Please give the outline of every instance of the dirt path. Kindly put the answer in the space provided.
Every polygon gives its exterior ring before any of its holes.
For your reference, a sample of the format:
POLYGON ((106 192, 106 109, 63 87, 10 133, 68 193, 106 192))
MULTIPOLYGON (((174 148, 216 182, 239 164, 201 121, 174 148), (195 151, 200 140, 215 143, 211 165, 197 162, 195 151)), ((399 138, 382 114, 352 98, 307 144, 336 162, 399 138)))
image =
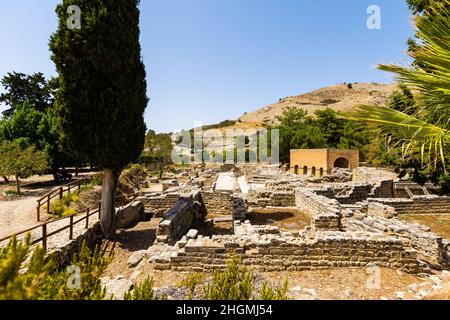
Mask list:
MULTIPOLYGON (((34 176, 28 179, 22 181, 22 190, 23 194, 21 198, 14 200, 0 200, 0 239, 13 233, 21 231, 34 226, 39 223, 36 220, 36 210, 37 200, 45 194, 63 184, 54 182, 52 175, 47 175, 43 176, 34 176)), ((15 187, 15 183, 7 184, 2 183, 0 186, 0 193, 6 190, 14 190, 15 187)), ((81 178, 85 175, 84 173, 78 177, 81 178)))
POLYGON ((7 236, 15 232, 26 229, 35 225, 39 222, 36 221, 36 201, 39 197, 36 196, 23 199, 11 201, 0 201, 0 238, 7 236))

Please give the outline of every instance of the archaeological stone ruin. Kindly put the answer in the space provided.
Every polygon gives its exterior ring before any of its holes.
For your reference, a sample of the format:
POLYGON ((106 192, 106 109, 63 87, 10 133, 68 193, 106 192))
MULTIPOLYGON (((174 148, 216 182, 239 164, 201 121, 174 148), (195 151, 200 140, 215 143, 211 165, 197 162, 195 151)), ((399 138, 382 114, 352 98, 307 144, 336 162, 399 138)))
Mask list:
MULTIPOLYGON (((389 268, 416 275, 426 274, 433 270, 448 270, 450 266, 450 241, 441 235, 433 233, 428 226, 403 220, 402 215, 450 215, 450 198, 431 194, 433 189, 398 180, 391 172, 380 169, 363 167, 354 169, 336 168, 321 176, 309 174, 296 174, 273 165, 231 165, 192 166, 180 173, 173 173, 161 179, 155 178, 148 179, 140 191, 140 195, 130 204, 117 210, 116 223, 118 229, 129 229, 144 221, 156 221, 155 239, 148 248, 135 252, 129 257, 128 264, 132 268, 142 263, 151 265, 154 270, 166 270, 190 272, 205 272, 225 268, 231 258, 238 256, 246 266, 259 272, 312 270, 347 267, 376 267, 389 268), (304 218, 300 226, 297 220, 300 216, 304 218), (284 219, 295 221, 287 224, 284 219)), ((62 262, 85 239, 98 242, 98 224, 58 253, 62 262)))
MULTIPOLYGON (((427 193, 404 198, 397 196, 396 184, 400 183, 386 172, 378 169, 360 168, 355 170, 339 169, 319 177, 311 175, 299 175, 281 170, 276 166, 240 165, 226 168, 219 166, 209 168, 193 167, 182 174, 182 179, 173 178, 176 182, 157 191, 145 192, 135 200, 143 205, 145 216, 161 219, 156 230, 156 241, 140 257, 147 260, 158 270, 191 271, 206 271, 224 267, 231 257, 241 256, 243 264, 261 271, 292 271, 338 267, 353 267, 376 266, 397 269, 414 274, 426 273, 430 268, 445 269, 449 268, 450 250, 449 241, 434 233, 426 226, 398 219, 403 214, 450 214, 450 198, 427 193), (281 228, 272 224, 253 224, 247 215, 260 210, 304 212, 310 219, 303 229, 285 227, 281 228), (230 229, 224 233, 203 234, 199 232, 205 225, 228 221, 230 229)), ((161 183, 154 179, 148 185, 161 183)))

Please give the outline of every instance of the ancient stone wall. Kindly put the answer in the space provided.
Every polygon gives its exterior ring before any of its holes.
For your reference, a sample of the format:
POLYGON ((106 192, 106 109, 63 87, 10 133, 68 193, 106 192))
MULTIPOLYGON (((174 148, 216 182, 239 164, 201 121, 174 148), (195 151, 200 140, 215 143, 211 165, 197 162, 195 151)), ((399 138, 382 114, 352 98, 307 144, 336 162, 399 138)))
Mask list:
POLYGON ((319 269, 339 267, 359 267, 372 265, 401 269, 411 273, 416 273, 422 270, 417 260, 417 252, 407 248, 405 241, 387 236, 381 236, 368 233, 319 232, 311 239, 306 234, 280 232, 271 227, 267 233, 263 227, 253 229, 247 234, 216 236, 209 238, 200 237, 179 242, 176 246, 177 250, 163 259, 155 259, 157 269, 171 269, 179 271, 206 271, 218 268, 225 268, 227 261, 234 256, 241 256, 243 264, 256 268, 262 271, 297 271, 309 269, 319 269))
POLYGON ((79 252, 84 241, 90 249, 94 249, 96 245, 99 245, 104 238, 103 232, 101 228, 100 222, 98 222, 76 238, 68 244, 51 252, 51 253, 55 255, 55 260, 58 268, 62 268, 67 266, 71 262, 72 258, 75 254, 79 252))
POLYGON ((173 244, 184 236, 190 229, 205 218, 206 214, 206 209, 203 203, 202 197, 200 192, 196 192, 188 197, 183 197, 169 210, 165 213, 163 219, 159 224, 157 230, 157 241, 173 244))
POLYGON ((429 228, 421 225, 406 222, 393 218, 386 218, 377 214, 381 213, 369 209, 368 216, 355 217, 344 222, 345 228, 347 232, 364 231, 382 234, 395 234, 401 238, 407 239, 411 246, 419 252, 419 257, 431 265, 449 265, 450 261, 450 246, 448 241, 443 239, 439 235, 429 232, 429 228), (375 217, 370 215, 376 213, 375 217))
POLYGON ((433 195, 426 196, 415 196, 409 199, 395 198, 372 198, 366 199, 370 202, 377 202, 385 204, 390 206, 394 208, 398 214, 450 214, 450 197, 441 197, 433 195))
POLYGON ((309 211, 311 213, 313 226, 316 230, 340 230, 340 205, 338 201, 321 195, 318 195, 310 189, 306 188, 297 188, 295 191, 296 206, 301 209, 309 211))
POLYGON ((283 191, 275 190, 266 189, 259 191, 254 191, 252 195, 250 195, 249 204, 251 206, 260 208, 273 207, 291 207, 295 206, 295 195, 294 191, 283 191))
POLYGON ((137 200, 142 201, 144 204, 145 211, 152 213, 156 217, 161 217, 179 201, 181 196, 180 193, 173 192, 175 193, 155 194, 151 193, 146 195, 142 197, 137 198, 137 200))
POLYGON ((378 186, 376 186, 369 197, 382 198, 393 198, 394 196, 394 184, 393 180, 382 180, 378 186))
POLYGON ((213 215, 231 215, 233 210, 232 205, 232 194, 227 192, 213 191, 207 191, 203 190, 201 193, 208 214, 213 215))

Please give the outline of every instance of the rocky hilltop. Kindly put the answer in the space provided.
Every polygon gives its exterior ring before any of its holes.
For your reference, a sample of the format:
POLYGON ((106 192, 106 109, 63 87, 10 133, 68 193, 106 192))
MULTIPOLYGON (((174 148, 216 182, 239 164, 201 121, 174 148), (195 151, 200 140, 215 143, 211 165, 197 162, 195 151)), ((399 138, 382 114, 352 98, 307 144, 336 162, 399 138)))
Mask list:
POLYGON ((298 107, 306 110, 309 114, 313 114, 316 110, 328 108, 338 111, 344 111, 361 104, 365 104, 386 105, 389 96, 396 87, 396 84, 359 83, 348 84, 344 83, 326 87, 304 94, 284 98, 275 103, 246 114, 239 118, 237 123, 257 126, 277 123, 276 117, 282 114, 284 109, 288 107, 298 107))

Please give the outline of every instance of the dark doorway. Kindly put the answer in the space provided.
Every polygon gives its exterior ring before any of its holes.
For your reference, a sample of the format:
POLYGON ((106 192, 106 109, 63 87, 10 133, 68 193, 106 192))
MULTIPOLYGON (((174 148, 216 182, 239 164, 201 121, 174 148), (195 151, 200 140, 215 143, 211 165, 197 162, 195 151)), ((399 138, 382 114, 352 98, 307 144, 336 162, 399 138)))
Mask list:
POLYGON ((348 160, 345 158, 342 157, 337 159, 336 160, 334 163, 334 167, 337 168, 349 168, 350 165, 348 160))

